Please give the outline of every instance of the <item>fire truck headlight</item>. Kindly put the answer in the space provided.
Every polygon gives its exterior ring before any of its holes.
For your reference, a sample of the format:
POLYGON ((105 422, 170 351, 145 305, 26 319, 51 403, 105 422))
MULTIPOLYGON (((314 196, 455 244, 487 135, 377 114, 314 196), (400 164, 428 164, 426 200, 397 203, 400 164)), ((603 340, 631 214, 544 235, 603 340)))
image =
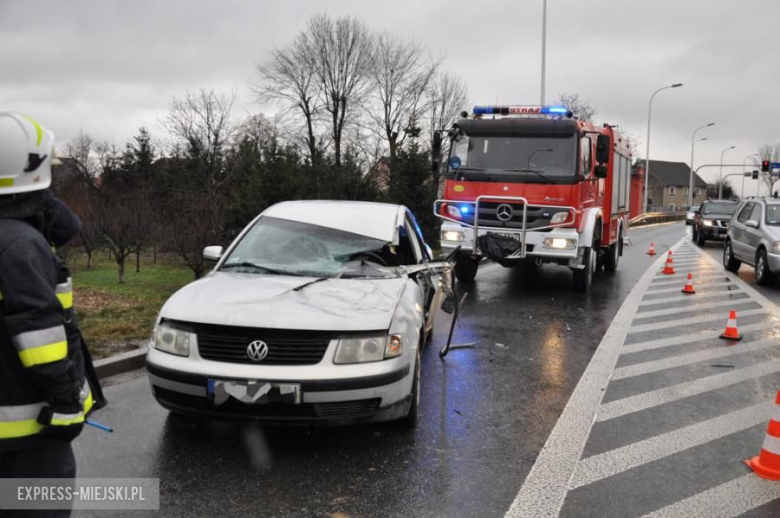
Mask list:
POLYGON ((545 238, 542 245, 546 248, 558 249, 560 250, 571 249, 575 249, 577 245, 577 241, 573 239, 559 238, 545 238))
POLYGON ((554 214, 551 219, 551 224, 555 224, 564 223, 568 218, 569 214, 568 210, 567 212, 559 212, 554 214))
POLYGON ((446 207, 447 215, 452 218, 460 220, 462 218, 460 209, 457 205, 449 204, 447 204, 446 207))
POLYGON ((447 241, 463 242, 464 237, 463 232, 447 230, 442 230, 442 240, 447 241))

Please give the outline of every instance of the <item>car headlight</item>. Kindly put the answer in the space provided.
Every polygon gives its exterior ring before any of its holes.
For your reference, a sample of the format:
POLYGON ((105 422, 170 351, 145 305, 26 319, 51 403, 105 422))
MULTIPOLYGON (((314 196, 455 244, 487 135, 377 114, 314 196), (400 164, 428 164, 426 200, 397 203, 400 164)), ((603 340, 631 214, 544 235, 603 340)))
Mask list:
POLYGON ((403 352, 402 341, 399 335, 385 335, 381 336, 353 337, 346 337, 339 340, 334 358, 334 364, 347 364, 362 363, 380 361, 384 359, 400 356, 403 352))
POLYGON ((447 230, 442 230, 442 240, 447 241, 452 241, 459 242, 463 241, 464 237, 463 232, 447 230))
POLYGON ((704 226, 710 227, 713 226, 713 221, 709 220, 702 220, 704 226))
POLYGON ((543 239, 543 247, 548 248, 565 250, 563 249, 575 249, 577 246, 577 239, 557 238, 549 237, 543 239))
POLYGON ((185 357, 189 356, 191 343, 194 341, 194 334, 188 331, 173 327, 164 323, 160 323, 156 328, 152 344, 155 349, 168 353, 185 357))
POLYGON ((780 242, 774 242, 772 247, 774 252, 780 253, 780 242))
POLYGON ((551 224, 556 224, 563 223, 567 220, 569 216, 569 212, 567 211, 565 212, 558 212, 553 215, 551 219, 551 224))

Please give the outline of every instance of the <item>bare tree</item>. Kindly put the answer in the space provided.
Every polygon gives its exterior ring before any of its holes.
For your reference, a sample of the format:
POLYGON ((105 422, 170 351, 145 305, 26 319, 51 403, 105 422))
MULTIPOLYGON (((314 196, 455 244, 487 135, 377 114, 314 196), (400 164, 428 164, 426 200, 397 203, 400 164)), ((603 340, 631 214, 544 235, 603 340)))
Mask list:
POLYGON ((566 106, 580 120, 588 122, 593 122, 593 118, 597 113, 588 100, 584 99, 578 94, 573 94, 561 93, 553 103, 566 106))
POLYGON ((367 106, 367 115, 373 122, 378 131, 388 144, 391 164, 395 161, 398 148, 402 145, 407 134, 418 131, 417 125, 421 115, 427 109, 425 95, 439 64, 426 58, 424 50, 418 42, 403 40, 383 33, 376 39, 370 73, 371 92, 369 96, 371 101, 367 106))
POLYGON ((198 279, 206 270, 207 266, 201 252, 205 246, 220 243, 224 237, 229 183, 233 175, 226 165, 225 154, 229 143, 233 138, 236 129, 231 120, 231 111, 236 94, 226 96, 202 89, 195 93, 188 93, 184 99, 173 99, 163 125, 174 140, 173 153, 184 147, 184 156, 172 156, 166 159, 169 165, 168 170, 172 185, 168 193, 169 199, 165 207, 165 214, 168 219, 174 246, 198 279))
POLYGON ((66 143, 63 150, 63 156, 67 158, 81 177, 84 185, 94 190, 98 190, 99 182, 97 181, 101 170, 101 165, 96 155, 96 146, 97 144, 91 136, 80 131, 78 136, 74 139, 66 143))
POLYGON ((254 86, 254 90, 260 102, 275 101, 281 102, 284 108, 301 116, 306 128, 304 140, 309 159, 316 171, 317 157, 316 119, 322 108, 322 100, 320 87, 305 35, 300 34, 288 48, 272 50, 270 58, 264 63, 256 66, 260 79, 254 86))
POLYGON ((461 112, 467 109, 468 101, 468 90, 466 85, 460 77, 450 73, 436 73, 428 85, 427 94, 428 100, 429 140, 433 139, 433 132, 446 129, 456 120, 461 112))
POLYGON ((310 20, 302 41, 311 66, 315 72, 322 98, 323 108, 328 116, 331 136, 333 141, 335 166, 340 168, 342 163, 343 133, 351 115, 362 103, 366 95, 369 83, 369 76, 372 59, 373 38, 363 23, 352 17, 344 17, 333 20, 326 13, 315 17, 310 20))

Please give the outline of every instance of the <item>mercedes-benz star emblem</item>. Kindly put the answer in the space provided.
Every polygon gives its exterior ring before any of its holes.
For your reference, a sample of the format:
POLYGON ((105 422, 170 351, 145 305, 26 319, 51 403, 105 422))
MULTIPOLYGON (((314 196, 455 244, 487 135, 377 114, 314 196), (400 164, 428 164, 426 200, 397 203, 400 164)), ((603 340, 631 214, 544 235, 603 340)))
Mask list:
POLYGON ((247 347, 247 354, 248 358, 252 360, 257 362, 261 361, 267 357, 269 351, 268 346, 264 341, 257 340, 250 343, 247 347))
POLYGON ((512 218, 513 212, 511 205, 507 204, 500 204, 496 209, 496 214, 498 219, 505 222, 510 220, 512 218))

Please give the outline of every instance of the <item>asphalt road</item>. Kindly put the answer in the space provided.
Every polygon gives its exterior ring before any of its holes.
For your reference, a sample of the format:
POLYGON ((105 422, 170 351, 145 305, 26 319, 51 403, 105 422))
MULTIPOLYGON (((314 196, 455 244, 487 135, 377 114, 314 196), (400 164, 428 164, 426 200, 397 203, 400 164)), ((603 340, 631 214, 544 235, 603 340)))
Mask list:
POLYGON ((105 392, 111 404, 93 418, 115 428, 113 435, 88 428, 75 444, 80 477, 159 477, 162 492, 160 516, 285 516, 317 517, 339 512, 351 516, 504 516, 625 297, 653 260, 645 254, 651 240, 660 254, 684 235, 685 227, 680 223, 631 231, 632 246, 626 248, 617 273, 597 273, 591 294, 573 293, 569 269, 551 266, 526 270, 506 270, 495 264, 483 266, 474 285, 460 287, 470 292, 455 337, 455 343, 476 342, 476 347, 454 349, 443 362, 436 353, 445 339, 450 316, 441 314, 432 345, 424 354, 421 421, 416 432, 405 432, 388 425, 335 428, 262 427, 239 423, 197 422, 171 416, 153 400, 143 370, 111 380, 105 392))

